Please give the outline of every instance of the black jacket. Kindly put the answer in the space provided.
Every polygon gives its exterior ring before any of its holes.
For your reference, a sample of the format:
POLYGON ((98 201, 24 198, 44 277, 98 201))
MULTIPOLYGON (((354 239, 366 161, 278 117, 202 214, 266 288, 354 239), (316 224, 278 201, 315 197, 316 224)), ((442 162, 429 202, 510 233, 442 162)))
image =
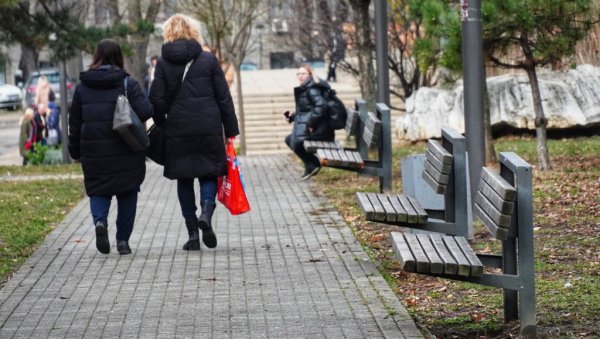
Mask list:
POLYGON ((239 134, 238 124, 229 88, 217 59, 213 54, 203 51, 199 43, 191 40, 180 40, 162 45, 162 55, 156 66, 154 79, 151 85, 149 97, 156 111, 155 121, 159 126, 164 125, 166 157, 164 168, 164 176, 171 179, 192 178, 210 178, 226 175, 226 160, 223 136, 232 137, 239 134), (181 84, 185 66, 192 59, 194 60, 187 73, 183 84, 181 84), (173 93, 180 88, 177 98, 173 101, 173 93))
POLYGON ((292 132, 292 145, 297 145, 306 140, 333 141, 335 138, 335 131, 329 125, 327 121, 328 117, 328 108, 326 100, 323 96, 323 92, 331 87, 326 82, 322 81, 315 83, 313 79, 309 79, 303 85, 294 88, 294 93, 296 105, 296 112, 292 117, 294 124, 292 132), (313 129, 312 133, 309 129, 309 127, 313 129))
POLYGON ((134 152, 112 128, 113 115, 118 95, 124 93, 124 78, 128 77, 127 95, 132 108, 143 122, 153 116, 153 107, 145 97, 139 84, 124 71, 116 66, 103 65, 103 66, 80 73, 80 81, 75 90, 69 114, 69 151, 72 158, 81 161, 87 195, 113 195, 138 189, 145 177, 145 152, 134 152))

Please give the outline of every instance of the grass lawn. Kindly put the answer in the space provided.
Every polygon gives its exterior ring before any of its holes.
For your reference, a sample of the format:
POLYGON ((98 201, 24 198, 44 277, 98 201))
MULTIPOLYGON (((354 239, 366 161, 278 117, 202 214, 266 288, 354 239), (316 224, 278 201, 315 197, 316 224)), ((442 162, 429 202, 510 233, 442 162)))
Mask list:
MULTIPOLYGON (((19 267, 43 240, 46 235, 56 226, 84 195, 83 186, 81 180, 50 180, 22 181, 3 181, 0 185, 0 236, 0 284, 3 284, 14 270, 19 267)), ((65 166, 29 166, 25 167, 13 166, 0 166, 0 176, 10 175, 81 174, 80 165, 69 165, 65 166)))
MULTIPOLYGON (((536 141, 531 138, 510 137, 497 140, 495 145, 496 151, 514 151, 534 166, 534 213, 536 269, 536 286, 538 333, 539 337, 600 337, 600 292, 600 226, 600 137, 552 140, 548 144, 553 170, 544 172, 537 171, 536 141)), ((518 337, 519 324, 515 322, 505 324, 503 320, 502 294, 500 289, 401 272, 395 259, 388 240, 389 233, 400 228, 364 221, 354 195, 358 191, 378 191, 378 180, 342 170, 325 168, 314 178, 320 194, 325 194, 341 213, 380 270, 420 327, 439 337, 474 337, 495 338, 518 337)), ((408 154, 424 153, 425 142, 394 147, 393 191, 401 191, 400 160, 408 154)), ((489 237, 483 227, 476 225, 473 247, 485 250, 497 248, 497 242, 489 237)))

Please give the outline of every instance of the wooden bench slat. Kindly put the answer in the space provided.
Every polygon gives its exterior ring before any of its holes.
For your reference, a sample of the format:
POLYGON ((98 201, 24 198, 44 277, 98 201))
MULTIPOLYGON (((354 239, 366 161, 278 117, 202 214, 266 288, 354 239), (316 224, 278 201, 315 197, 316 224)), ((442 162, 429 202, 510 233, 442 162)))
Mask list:
POLYGON ((444 274, 452 275, 456 275, 458 272, 458 265, 456 261, 448 251, 442 238, 442 234, 431 233, 430 236, 431 242, 440 257, 444 263, 444 274))
POLYGON ((411 250, 404 237, 402 233, 398 232, 391 232, 391 242, 397 259, 399 260, 401 269, 407 272, 416 272, 416 261, 412 254, 411 250))
POLYGON ((324 149, 317 149, 316 154, 317 158, 318 158, 321 165, 322 166, 328 166, 328 161, 327 156, 324 149))
POLYGON ((484 197, 481 191, 477 191, 475 198, 475 204, 479 206, 480 210, 486 214, 489 218, 497 227, 504 228, 509 228, 510 225, 511 215, 503 214, 493 206, 491 202, 484 197))
POLYGON ((436 193, 441 194, 442 194, 446 192, 447 187, 448 186, 439 184, 428 172, 424 171, 422 173, 422 177, 436 193))
POLYGON ((404 209, 407 213, 407 223, 410 224, 417 224, 419 219, 419 215, 413 207, 408 200, 406 196, 402 195, 396 195, 396 196, 398 200, 402 205, 404 209))
POLYGON ((502 214, 506 214, 508 215, 512 214, 514 206, 514 201, 505 200, 495 191, 490 187, 488 183, 483 180, 479 180, 478 190, 494 207, 496 209, 502 214))
POLYGON ((516 192, 515 188, 511 185, 496 172, 488 168, 484 167, 481 172, 481 179, 485 181, 503 200, 511 201, 514 202, 516 198, 516 192))
POLYGON ((458 265, 457 275, 462 276, 469 277, 471 269, 470 268, 470 264, 468 260, 463 253, 453 236, 443 236, 443 240, 446 246, 448 251, 453 257, 456 261, 458 265))
POLYGON ((440 172, 444 174, 449 174, 452 168, 452 163, 448 164, 444 164, 441 160, 435 157, 432 152, 428 151, 424 154, 426 154, 426 159, 440 172))
POLYGON ((440 172, 427 160, 424 163, 424 171, 425 171, 440 185, 447 185, 449 180, 449 176, 448 174, 444 174, 440 172))
POLYGON ((489 217, 481 208, 477 203, 473 207, 473 213, 487 228, 495 237, 497 239, 502 240, 506 240, 508 235, 508 229, 498 227, 496 223, 491 219, 489 217))
POLYGON ((391 204, 386 194, 376 194, 376 196, 378 200, 383 208, 385 212, 385 220, 391 222, 396 222, 397 220, 397 213, 393 206, 391 204))
POLYGON ((396 212, 396 218, 397 222, 401 222, 406 223, 408 220, 408 215, 406 210, 398 199, 396 195, 387 195, 387 197, 396 212))
POLYGON ((403 235, 415 259, 416 263, 416 273, 429 273, 431 265, 428 258, 425 253, 423 249, 420 245, 417 239, 415 234, 405 233, 403 235))
POLYGON ((365 192, 359 192, 356 194, 361 210, 364 212, 366 221, 367 220, 375 220, 375 209, 371 203, 365 192))
POLYGON ((438 254, 431 242, 428 234, 417 234, 416 236, 421 246, 429 260, 430 264, 430 273, 435 274, 442 274, 444 270, 444 263, 438 254))
POLYGON ((452 165, 452 156, 442 145, 439 141, 435 140, 429 139, 427 145, 428 149, 432 154, 432 155, 440 160, 443 164, 448 165, 452 165))
POLYGON ((406 196, 409 202, 417 214, 417 223, 422 224, 426 223, 428 218, 428 214, 418 201, 417 199, 409 196, 406 196))
POLYGON ((480 277, 483 273, 483 265, 475 253, 472 249, 467 240, 463 237, 456 236, 455 239, 460 248, 462 249, 463 253, 469 262, 471 266, 471 271, 470 275, 474 277, 480 277))
POLYGON ((385 210, 378 198, 376 193, 368 192, 370 193, 366 193, 367 198, 368 198, 372 205, 374 209, 375 213, 373 221, 385 221, 386 219, 386 215, 385 210))

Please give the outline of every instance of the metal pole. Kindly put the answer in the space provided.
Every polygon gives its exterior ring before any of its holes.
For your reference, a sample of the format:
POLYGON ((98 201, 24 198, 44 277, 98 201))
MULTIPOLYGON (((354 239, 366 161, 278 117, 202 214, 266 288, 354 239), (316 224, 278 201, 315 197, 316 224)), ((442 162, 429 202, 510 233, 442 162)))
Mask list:
POLYGON ((390 104, 389 81, 388 52, 388 39, 387 35, 388 31, 387 4, 387 0, 376 0, 375 3, 376 51, 377 77, 377 103, 385 103, 389 108, 390 104))
POLYGON ((68 114, 69 110, 67 97, 66 78, 66 61, 62 60, 60 63, 59 75, 60 77, 60 93, 61 131, 62 151, 63 163, 67 164, 71 162, 70 156, 68 150, 68 114))
POLYGON ((463 60, 462 60, 464 84, 464 101, 465 133, 466 137, 469 166, 469 175, 471 191, 471 196, 474 197, 481 169, 485 164, 485 150, 483 116, 484 106, 484 102, 483 98, 485 85, 483 59, 482 45, 481 4, 481 0, 461 0, 462 36, 462 50, 463 60))

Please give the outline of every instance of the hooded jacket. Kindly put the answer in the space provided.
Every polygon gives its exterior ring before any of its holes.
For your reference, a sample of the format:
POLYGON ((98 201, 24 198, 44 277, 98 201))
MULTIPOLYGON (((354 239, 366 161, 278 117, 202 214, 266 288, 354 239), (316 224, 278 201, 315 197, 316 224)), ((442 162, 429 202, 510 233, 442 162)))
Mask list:
POLYGON ((153 116, 153 107, 145 97, 137 81, 132 78, 123 70, 116 66, 108 65, 103 65, 97 68, 86 71, 80 73, 80 81, 75 90, 69 114, 69 152, 72 158, 81 161, 84 177, 85 188, 88 196, 97 195, 113 195, 134 190, 138 190, 145 177, 145 152, 135 152, 129 147, 118 133, 112 129, 113 116, 118 95, 125 93, 124 80, 127 76, 127 96, 131 106, 141 120, 145 121, 153 116))
POLYGON ((331 87, 324 81, 315 82, 311 77, 302 85, 294 88, 294 93, 296 105, 296 112, 293 117, 294 124, 292 132, 292 145, 300 145, 305 140, 333 141, 335 138, 335 132, 329 125, 327 121, 328 115, 328 105, 322 93, 331 87))
POLYGON ((224 137, 233 137, 239 134, 237 119, 228 85, 218 61, 214 55, 203 50, 198 42, 191 40, 179 40, 163 44, 161 57, 156 65, 154 77, 150 90, 149 98, 156 111, 155 123, 160 126, 164 126, 166 154, 164 168, 164 176, 170 179, 197 178, 213 178, 226 174, 226 161, 224 137), (182 84, 182 79, 185 67, 189 60, 193 61, 182 84))

